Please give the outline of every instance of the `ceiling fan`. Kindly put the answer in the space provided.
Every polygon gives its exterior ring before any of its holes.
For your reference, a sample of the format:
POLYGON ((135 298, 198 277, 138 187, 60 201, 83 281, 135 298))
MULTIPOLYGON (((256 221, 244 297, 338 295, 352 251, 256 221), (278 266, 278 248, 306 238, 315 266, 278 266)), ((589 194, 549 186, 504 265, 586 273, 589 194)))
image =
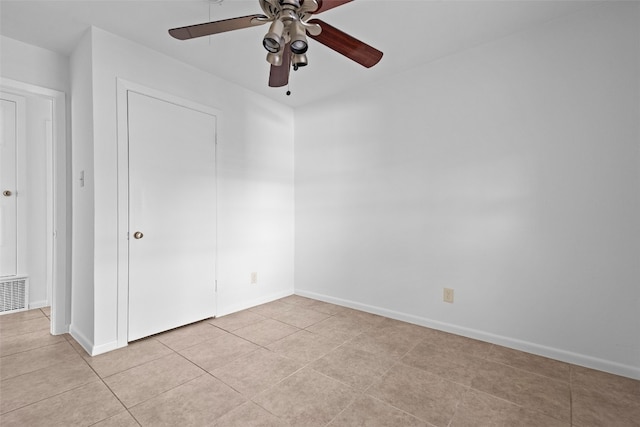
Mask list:
POLYGON ((169 30, 169 34, 178 40, 184 40, 271 23, 268 32, 263 39, 263 45, 267 52, 267 61, 271 64, 269 80, 269 87, 281 87, 288 84, 290 69, 296 70, 308 64, 306 53, 308 48, 306 35, 350 59, 368 68, 378 63, 382 57, 383 53, 336 28, 318 19, 311 19, 312 16, 353 1, 354 0, 258 0, 264 14, 257 14, 182 27, 169 30))

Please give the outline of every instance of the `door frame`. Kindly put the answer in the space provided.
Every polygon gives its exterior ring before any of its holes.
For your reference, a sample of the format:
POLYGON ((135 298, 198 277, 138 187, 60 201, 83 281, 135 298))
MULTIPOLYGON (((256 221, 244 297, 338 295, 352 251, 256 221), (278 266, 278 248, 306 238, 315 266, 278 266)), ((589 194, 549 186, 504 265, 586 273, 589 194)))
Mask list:
POLYGON ((35 96, 52 101, 52 124, 51 141, 47 141, 46 148, 46 175, 50 180, 46 192, 47 241, 46 257, 47 297, 51 306, 51 334, 56 335, 68 333, 71 319, 71 283, 67 280, 69 239, 67 223, 69 210, 67 204, 68 199, 67 156, 67 143, 66 96, 63 92, 2 77, 0 81, 0 90, 6 93, 21 96, 35 96))
POLYGON ((215 261, 216 265, 215 274, 216 289, 215 310, 217 314, 217 276, 218 272, 217 227, 217 199, 218 195, 217 138, 219 125, 221 117, 221 111, 212 107, 205 105, 117 77, 117 91, 116 95, 117 115, 117 170, 118 216, 117 221, 118 245, 117 266, 117 348, 126 347, 128 343, 129 267, 129 154, 128 145, 128 92, 133 92, 201 112, 216 116, 215 145, 215 157, 214 162, 216 194, 216 224, 215 261))

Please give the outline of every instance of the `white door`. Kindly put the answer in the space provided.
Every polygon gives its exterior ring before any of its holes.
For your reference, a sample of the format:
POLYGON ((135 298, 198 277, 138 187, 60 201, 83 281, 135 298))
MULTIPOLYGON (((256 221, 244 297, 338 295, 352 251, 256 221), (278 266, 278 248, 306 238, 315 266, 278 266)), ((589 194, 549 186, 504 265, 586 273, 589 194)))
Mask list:
POLYGON ((129 195, 129 301, 128 340, 131 341, 163 331, 214 316, 215 309, 216 190, 215 175, 215 150, 216 116, 128 90, 129 195))
POLYGON ((16 181, 17 104, 13 101, 0 98, 0 193, 0 239, 0 277, 17 275, 17 216, 16 181))

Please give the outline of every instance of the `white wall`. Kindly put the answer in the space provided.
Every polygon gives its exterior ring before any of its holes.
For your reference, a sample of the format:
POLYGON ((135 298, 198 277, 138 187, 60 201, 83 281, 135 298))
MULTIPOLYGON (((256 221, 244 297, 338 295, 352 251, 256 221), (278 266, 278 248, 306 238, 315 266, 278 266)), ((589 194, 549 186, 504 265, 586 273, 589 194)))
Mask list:
POLYGON ((0 50, 1 54, 0 71, 0 76, 23 82, 68 93, 70 88, 69 71, 69 58, 52 51, 35 46, 0 35, 0 50))
POLYGON ((295 292, 589 366, 640 378, 640 68, 640 19, 638 3, 613 3, 595 7, 527 31, 450 56, 331 99, 295 110, 296 220, 295 292), (442 287, 455 288, 455 303, 442 303, 442 287))
POLYGON ((23 197, 25 201, 24 212, 25 228, 24 239, 21 246, 21 256, 25 261, 25 271, 29 276, 29 308, 48 306, 47 287, 47 185, 51 181, 47 173, 47 149, 46 144, 51 141, 47 135, 50 130, 45 123, 52 121, 52 101, 31 95, 26 97, 26 144, 24 153, 23 170, 19 171, 25 183, 23 197))
POLYGON ((72 155, 71 170, 73 222, 72 227, 72 280, 71 303, 72 315, 70 329, 70 334, 87 349, 91 348, 95 338, 95 314, 94 305, 95 294, 93 281, 94 275, 94 250, 95 244, 94 229, 95 225, 94 216, 95 209, 93 201, 95 196, 93 171, 94 153, 93 145, 94 135, 93 112, 93 79, 92 70, 93 64, 91 35, 90 33, 79 42, 70 59, 71 68, 72 126, 72 155), (82 175, 84 179, 84 185, 79 181, 82 175))
MULTIPOLYGON (((83 167, 94 193, 85 199, 74 199, 74 222, 85 223, 84 233, 74 233, 74 244, 89 247, 93 239, 94 252, 89 263, 78 262, 74 254, 74 272, 91 279, 87 282, 73 282, 76 287, 90 286, 95 295, 85 295, 82 302, 74 300, 74 312, 87 304, 93 308, 94 335, 86 346, 95 353, 111 349, 117 338, 117 171, 116 80, 120 78, 215 108, 222 112, 218 122, 218 267, 218 311, 220 315, 293 293, 293 113, 291 109, 151 50, 94 27, 84 38, 79 51, 73 54, 91 63, 92 95, 77 93, 92 105, 93 140, 80 141, 74 137, 75 143, 92 145, 93 154, 74 159, 74 174, 83 167), (258 284, 250 285, 251 271, 258 271, 258 284), (83 51, 85 43, 90 45, 90 51, 83 51), (89 217, 95 214, 92 224, 89 217)), ((74 196, 78 190, 78 182, 74 179, 74 196)))

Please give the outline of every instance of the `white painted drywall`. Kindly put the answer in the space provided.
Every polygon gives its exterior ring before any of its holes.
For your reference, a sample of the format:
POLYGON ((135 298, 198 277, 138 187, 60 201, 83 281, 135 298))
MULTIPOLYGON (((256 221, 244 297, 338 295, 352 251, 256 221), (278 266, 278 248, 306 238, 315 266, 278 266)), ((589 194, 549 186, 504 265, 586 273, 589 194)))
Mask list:
POLYGON ((640 17, 637 3, 611 2, 439 60, 295 111, 295 155, 296 227, 295 292, 325 299, 624 375, 640 377, 640 17), (443 287, 455 288, 455 303, 442 303, 443 287))
POLYGON ((47 135, 48 131, 46 121, 52 122, 52 101, 31 95, 26 97, 26 138, 23 158, 19 160, 19 177, 25 182, 20 193, 24 201, 24 211, 20 214, 24 216, 25 231, 24 236, 20 236, 19 256, 24 262, 22 271, 29 276, 29 302, 30 308, 48 306, 47 294, 47 186, 51 179, 47 174, 47 149, 46 144, 52 142, 47 135))
MULTIPOLYGON (((92 87, 83 88, 91 94, 76 94, 86 100, 85 110, 90 117, 82 118, 93 124, 92 136, 86 131, 87 139, 74 139, 74 145, 87 145, 87 155, 74 156, 74 171, 84 169, 87 182, 86 197, 74 198, 74 223, 83 228, 81 233, 74 232, 74 245, 85 247, 91 259, 85 260, 86 255, 74 252, 74 271, 86 280, 74 282, 74 286, 92 288, 93 294, 88 293, 73 302, 74 313, 89 306, 95 324, 88 350, 97 353, 111 349, 117 339, 117 162, 116 81, 120 78, 221 110, 218 126, 217 176, 218 184, 218 314, 224 314, 293 293, 293 201, 293 113, 291 109, 151 50, 96 28, 91 28, 74 56, 86 58, 77 66, 91 75, 92 87), (258 284, 250 285, 251 271, 258 271, 258 284)), ((79 187, 74 181, 74 195, 79 187)))
POLYGON ((95 244, 94 229, 95 225, 94 216, 95 209, 93 201, 95 196, 93 170, 94 151, 93 146, 94 133, 93 110, 92 40, 90 33, 79 42, 70 59, 71 69, 71 84, 72 160, 71 164, 72 184, 72 264, 71 319, 70 334, 89 352, 95 340, 94 298, 95 294, 93 283, 94 271, 94 248, 95 244))
POLYGON ((69 75, 69 58, 52 51, 3 36, 0 36, 0 73, 2 77, 64 92, 69 93, 70 82, 69 75))

